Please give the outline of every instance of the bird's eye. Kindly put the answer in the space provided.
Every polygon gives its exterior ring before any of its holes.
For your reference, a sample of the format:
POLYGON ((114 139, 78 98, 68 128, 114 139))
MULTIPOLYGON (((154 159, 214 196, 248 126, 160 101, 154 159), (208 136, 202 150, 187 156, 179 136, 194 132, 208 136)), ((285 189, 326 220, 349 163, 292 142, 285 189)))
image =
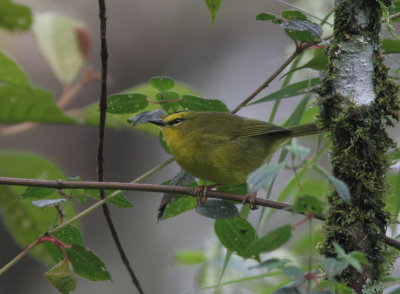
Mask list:
POLYGON ((185 120, 182 118, 177 118, 173 120, 168 123, 168 125, 174 125, 179 123, 185 120))

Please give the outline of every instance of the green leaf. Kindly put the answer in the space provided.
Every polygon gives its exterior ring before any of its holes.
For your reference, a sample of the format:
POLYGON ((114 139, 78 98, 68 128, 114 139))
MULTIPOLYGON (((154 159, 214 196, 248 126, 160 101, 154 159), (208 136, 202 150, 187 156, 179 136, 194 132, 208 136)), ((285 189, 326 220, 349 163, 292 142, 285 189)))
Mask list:
POLYGON ((84 27, 80 22, 63 16, 52 13, 43 13, 35 15, 35 21, 33 26, 33 30, 39 49, 58 79, 61 83, 69 85, 75 80, 85 64, 85 56, 81 49, 77 32, 77 29, 84 27))
MULTIPOLYGON (((185 195, 174 193, 164 193, 163 197, 160 204, 158 211, 158 220, 173 217, 180 214, 190 210, 194 209, 197 203, 193 197, 185 195)), ((163 185, 182 186, 187 187, 192 186, 197 186, 195 179, 192 175, 182 169, 178 174, 175 175, 172 179, 168 181, 163 183, 163 185)))
POLYGON ((71 118, 64 116, 54 101, 51 94, 38 88, 34 88, 30 85, 26 76, 19 66, 11 59, 4 54, 0 52, 0 81, 5 82, 0 84, 0 122, 15 122, 32 121, 41 122, 64 123, 71 123, 75 121, 71 118))
POLYGON ((24 191, 20 197, 23 199, 28 199, 26 198, 33 199, 42 199, 47 198, 55 193, 56 193, 57 190, 53 188, 35 187, 27 187, 24 191))
MULTIPOLYGON (((33 206, 30 199, 18 199, 25 189, 24 187, 10 186, 1 186, 0 191, 1 195, 0 200, 1 215, 3 222, 14 239, 21 247, 25 247, 34 241, 47 230, 52 224, 57 215, 56 209, 43 209, 33 206)), ((56 179, 65 178, 64 174, 59 167, 52 162, 42 157, 22 152, 3 152, 0 152, 0 176, 5 177, 10 177, 40 179, 56 179)), ((52 263, 52 259, 45 251, 42 246, 36 246, 30 253, 44 263, 48 265, 52 263)), ((75 212, 72 205, 68 204, 64 210, 64 214, 69 218, 74 216, 75 212)))
POLYGON ((27 6, 19 4, 14 3, 10 0, 2 0, 0 3, 0 27, 10 31, 23 31, 27 30, 31 27, 32 21, 32 14, 31 9, 27 6))
POLYGON ((107 112, 115 114, 121 114, 134 113, 139 111, 143 109, 148 105, 147 96, 143 94, 135 93, 131 94, 119 94, 108 97, 107 102, 108 105, 107 112))
POLYGON ((297 139, 295 138, 293 138, 290 145, 288 145, 284 146, 284 150, 285 149, 294 155, 298 158, 300 162, 303 162, 305 158, 308 154, 310 151, 310 149, 299 144, 297 139))
POLYGON ((271 231, 265 235, 255 240, 251 245, 249 249, 254 255, 257 255, 264 252, 269 252, 274 250, 280 247, 290 239, 292 235, 293 226, 289 225, 285 225, 275 229, 271 231))
POLYGON ((163 214, 162 215, 162 219, 164 220, 169 218, 174 217, 185 212, 192 210, 196 207, 197 203, 195 198, 190 196, 183 196, 168 204, 163 214))
POLYGON ((299 294, 301 293, 297 287, 293 286, 294 287, 283 287, 272 293, 273 294, 299 294))
POLYGON ((128 122, 133 125, 144 124, 146 124, 150 121, 148 120, 159 119, 164 113, 164 111, 160 109, 156 109, 158 110, 150 111, 145 111, 139 114, 134 117, 128 119, 128 122))
POLYGON ((40 200, 32 201, 32 204, 37 207, 42 208, 46 207, 47 206, 52 206, 56 205, 61 204, 67 201, 67 199, 61 198, 62 199, 58 199, 40 200))
POLYGON ((26 75, 20 67, 10 58, 6 55, 4 53, 0 52, 0 81, 11 85, 18 86, 26 88, 26 87, 30 88, 30 84, 26 75))
POLYGON ((206 99, 195 96, 189 95, 182 95, 182 100, 180 103, 181 107, 186 110, 199 111, 209 111, 226 112, 229 110, 228 109, 224 103, 219 100, 206 99))
POLYGON ((400 40, 394 39, 381 39, 381 47, 383 50, 385 55, 386 54, 400 53, 400 40))
POLYGON ((392 162, 395 163, 400 160, 400 150, 399 148, 395 148, 395 149, 391 151, 388 155, 389 162, 390 161, 392 162))
POLYGON ((296 266, 286 266, 282 268, 282 272, 286 277, 292 281, 297 282, 301 282, 303 279, 304 281, 304 276, 305 274, 302 269, 296 266))
POLYGON ((285 165, 285 164, 286 163, 283 162, 276 164, 271 164, 267 163, 263 165, 251 173, 250 174, 247 178, 247 184, 249 193, 253 193, 258 191, 266 185, 275 178, 275 177, 285 165))
POLYGON ((244 195, 249 194, 247 190, 247 184, 245 183, 237 183, 239 184, 234 184, 219 186, 215 189, 218 191, 225 192, 229 193, 238 194, 244 195))
POLYGON ((206 256, 204 251, 202 250, 191 250, 187 249, 189 250, 180 250, 174 254, 174 259, 176 264, 180 266, 189 266, 201 264, 207 261, 206 256))
POLYGON ((320 84, 320 78, 315 78, 313 79, 309 79, 291 84, 287 86, 260 99, 248 104, 249 105, 257 104, 259 103, 281 99, 293 97, 306 93, 313 87, 320 84))
POLYGON ((196 206, 195 211, 199 214, 203 216, 215 219, 220 219, 233 218, 238 215, 238 210, 236 206, 232 203, 224 200, 211 199, 206 202, 207 203, 200 204, 196 206))
POLYGON ((333 278, 347 268, 348 265, 347 262, 333 258, 325 258, 322 263, 322 267, 329 278, 333 278))
POLYGON ((89 280, 94 281, 100 281, 111 280, 111 277, 104 264, 102 260, 98 257, 90 250, 81 245, 77 244, 73 244, 70 249, 66 249, 67 253, 72 265, 75 272, 79 275, 89 280))
POLYGON ((328 178, 329 182, 334 186, 339 196, 343 201, 348 203, 351 199, 350 191, 346 183, 334 176, 330 174, 322 167, 318 165, 315 165, 315 169, 323 175, 328 178))
POLYGON ((211 16, 212 22, 211 20, 212 26, 214 26, 217 14, 221 4, 222 0, 205 0, 206 3, 208 7, 211 16))
POLYGON ((319 41, 321 36, 322 36, 323 32, 322 28, 317 24, 309 21, 303 20, 289 20, 281 23, 281 27, 284 29, 286 34, 291 38, 296 41, 302 42, 315 43, 319 41))
MULTIPOLYGON (((86 107, 80 112, 73 113, 75 117, 78 121, 82 121, 85 125, 98 126, 99 118, 99 107, 98 103, 93 103, 86 107)), ((113 128, 120 128, 124 127, 127 128, 131 126, 127 122, 128 119, 133 117, 139 114, 139 112, 132 114, 107 114, 106 126, 113 128)), ((143 83, 123 92, 126 93, 142 93, 148 97, 153 97, 159 92, 148 83, 143 83)), ((175 83, 174 89, 181 95, 197 95, 199 94, 188 86, 182 83, 175 83)), ((158 136, 159 132, 159 128, 152 124, 148 124, 135 124, 134 127, 135 129, 147 132, 152 134, 158 136)), ((161 110, 161 105, 154 103, 149 103, 141 112, 146 111, 151 111, 158 110, 161 114, 165 113, 161 110)))
POLYGON ((295 109, 291 115, 285 122, 283 125, 286 127, 294 126, 299 124, 299 123, 302 118, 307 106, 309 100, 311 96, 310 94, 306 94, 302 99, 297 105, 295 109))
POLYGON ((269 13, 261 13, 256 16, 256 20, 263 21, 268 21, 270 20, 274 22, 275 20, 275 22, 279 21, 279 17, 276 15, 269 13))
POLYGON ((303 196, 298 198, 295 202, 293 206, 293 211, 297 213, 311 214, 321 214, 323 210, 322 204, 320 200, 315 197, 311 195, 306 194, 303 196))
POLYGON ((255 266, 250 267, 249 269, 258 268, 267 268, 267 269, 269 272, 275 269, 281 269, 285 267, 287 263, 289 263, 292 261, 289 259, 270 258, 255 266))
MULTIPOLYGON (((123 193, 124 192, 119 192, 119 194, 107 202, 117 207, 118 208, 130 208, 134 206, 126 199, 126 198, 123 193)), ((90 197, 99 200, 101 200, 101 198, 98 190, 90 189, 89 189, 84 192, 90 197)), ((107 190, 106 189, 105 194, 106 197, 115 192, 116 191, 111 190, 107 190)))
POLYGON ((315 52, 314 57, 303 65, 295 68, 284 75, 286 75, 305 68, 308 68, 320 71, 321 70, 327 70, 328 68, 328 59, 327 50, 325 49, 315 49, 315 52))
POLYGON ((170 78, 166 77, 158 76, 156 77, 151 77, 149 81, 151 86, 161 92, 164 92, 174 87, 175 86, 175 82, 170 78))
POLYGON ((217 236, 220 241, 227 249, 240 256, 246 258, 254 258, 258 255, 250 251, 250 246, 257 238, 255 229, 252 226, 248 221, 238 216, 230 219, 217 219, 214 224, 214 229, 217 236))
POLYGON ((76 286, 76 276, 71 266, 70 262, 66 261, 62 261, 56 265, 47 272, 46 271, 45 275, 49 280, 52 285, 60 292, 63 294, 67 294, 75 290, 76 286))
POLYGON ((51 123, 72 123, 76 121, 71 118, 64 116, 54 101, 50 93, 38 88, 34 89, 29 87, 23 88, 8 84, 2 84, 0 87, 0 122, 11 123, 30 121, 34 122, 51 123))
MULTIPOLYGON (((68 245, 78 244, 82 244, 82 236, 80 230, 76 227, 72 225, 68 225, 59 231, 57 231, 54 235, 57 239, 64 243, 68 245)), ((44 242, 43 245, 44 248, 47 252, 52 258, 55 262, 59 262, 63 260, 64 260, 64 256, 62 252, 60 250, 54 243, 50 242, 44 242)))
POLYGON ((299 20, 308 21, 308 20, 305 14, 297 10, 289 10, 287 11, 282 11, 282 13, 281 14, 283 19, 288 20, 299 20))

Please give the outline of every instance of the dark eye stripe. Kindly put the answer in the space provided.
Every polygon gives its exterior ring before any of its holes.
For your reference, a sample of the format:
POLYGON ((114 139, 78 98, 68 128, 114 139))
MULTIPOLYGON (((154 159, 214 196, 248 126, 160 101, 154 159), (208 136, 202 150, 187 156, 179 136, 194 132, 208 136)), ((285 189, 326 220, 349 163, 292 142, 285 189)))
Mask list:
POLYGON ((177 118, 167 123, 167 125, 172 125, 177 124, 185 120, 182 118, 177 118))

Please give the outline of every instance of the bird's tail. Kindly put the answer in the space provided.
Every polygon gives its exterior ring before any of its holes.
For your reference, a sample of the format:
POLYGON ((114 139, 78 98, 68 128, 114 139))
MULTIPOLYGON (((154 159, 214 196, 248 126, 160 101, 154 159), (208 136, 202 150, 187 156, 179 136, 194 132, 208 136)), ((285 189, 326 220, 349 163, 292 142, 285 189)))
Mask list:
POLYGON ((304 124, 292 127, 290 129, 292 132, 291 137, 297 137, 311 135, 315 134, 319 134, 321 131, 318 127, 316 123, 306 123, 308 124, 304 124))

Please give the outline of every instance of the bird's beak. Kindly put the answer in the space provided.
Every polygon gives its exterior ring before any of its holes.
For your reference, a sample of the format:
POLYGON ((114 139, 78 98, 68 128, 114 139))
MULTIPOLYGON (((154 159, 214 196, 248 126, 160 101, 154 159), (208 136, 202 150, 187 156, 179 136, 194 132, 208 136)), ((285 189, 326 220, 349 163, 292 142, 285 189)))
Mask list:
POLYGON ((156 125, 161 127, 166 125, 166 123, 162 120, 151 119, 147 121, 149 122, 156 125))

